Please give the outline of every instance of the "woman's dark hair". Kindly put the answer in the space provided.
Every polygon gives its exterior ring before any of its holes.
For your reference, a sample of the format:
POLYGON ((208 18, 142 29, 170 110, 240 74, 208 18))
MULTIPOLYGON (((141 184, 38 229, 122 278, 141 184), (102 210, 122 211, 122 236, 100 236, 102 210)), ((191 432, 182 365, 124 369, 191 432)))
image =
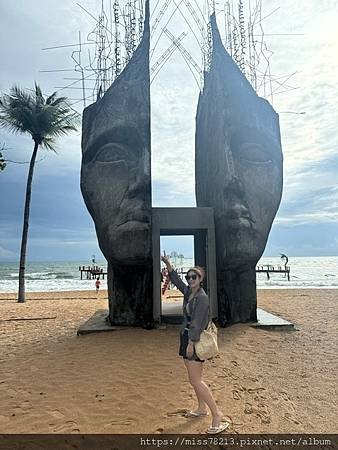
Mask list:
POLYGON ((188 270, 187 274, 192 271, 198 275, 201 279, 202 282, 205 278, 205 272, 204 268, 203 268, 199 266, 194 266, 188 270))

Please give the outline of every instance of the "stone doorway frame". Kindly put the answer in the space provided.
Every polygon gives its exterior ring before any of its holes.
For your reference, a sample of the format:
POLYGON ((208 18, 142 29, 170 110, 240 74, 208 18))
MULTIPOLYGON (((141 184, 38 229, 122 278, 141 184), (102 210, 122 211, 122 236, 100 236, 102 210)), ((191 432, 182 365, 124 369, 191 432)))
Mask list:
POLYGON ((216 318, 218 314, 217 289, 215 236, 214 213, 213 208, 209 207, 175 207, 171 208, 152 208, 152 241, 153 263, 153 316, 155 321, 160 323, 162 319, 161 284, 160 271, 160 236, 190 235, 194 235, 194 242, 195 264, 206 268, 207 290, 209 297, 211 318, 216 318))

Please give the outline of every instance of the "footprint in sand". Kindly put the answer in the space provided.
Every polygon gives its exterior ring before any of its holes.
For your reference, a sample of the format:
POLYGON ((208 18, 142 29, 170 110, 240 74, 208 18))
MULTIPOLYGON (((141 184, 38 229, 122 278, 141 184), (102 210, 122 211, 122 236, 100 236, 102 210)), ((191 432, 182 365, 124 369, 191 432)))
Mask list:
POLYGON ((245 386, 240 385, 236 383, 234 383, 234 387, 237 391, 238 390, 242 392, 245 392, 247 390, 245 386))
POLYGON ((246 403, 245 405, 244 412, 246 414, 252 414, 253 412, 253 408, 251 404, 250 403, 246 403))
POLYGON ((235 383, 234 386, 235 389, 232 390, 232 394, 234 399, 237 400, 241 400, 244 394, 245 388, 244 387, 239 385, 235 383))
POLYGON ((223 371, 226 376, 227 377, 228 377, 234 380, 238 380, 239 377, 237 375, 233 374, 230 368, 223 368, 223 371))
POLYGON ((281 398, 285 401, 289 401, 290 399, 289 395, 285 392, 280 392, 280 394, 281 398))
POLYGON ((241 398, 241 396, 239 392, 235 390, 233 390, 232 393, 234 399, 236 400, 240 400, 241 398))
POLYGON ((284 415, 284 417, 288 420, 289 420, 298 425, 302 422, 300 422, 294 417, 294 415, 288 412, 287 411, 284 415))
POLYGON ((53 432, 58 432, 56 433, 65 432, 78 432, 81 430, 78 428, 78 424, 74 421, 70 420, 64 423, 57 426, 53 428, 53 432))
POLYGON ((296 410, 295 406, 287 392, 280 392, 280 399, 282 399, 285 403, 280 406, 285 407, 286 411, 284 413, 284 418, 292 422, 297 425, 300 425, 301 423, 296 417, 295 412, 296 414, 296 410))
POLYGON ((250 403, 246 403, 245 406, 244 413, 247 414, 253 414, 260 419, 262 423, 268 424, 271 423, 271 417, 267 405, 261 403, 255 407, 250 403))
POLYGON ((271 417, 268 409, 265 404, 264 407, 264 409, 257 412, 256 415, 260 418, 262 423, 266 423, 267 424, 271 423, 271 417))
POLYGON ((65 415, 58 410, 51 410, 53 411, 49 411, 47 412, 55 418, 58 419, 64 419, 65 417, 65 415))
POLYGON ((258 379, 250 376, 244 376, 244 379, 246 379, 253 382, 258 382, 258 379))
POLYGON ((281 399, 285 401, 285 406, 293 412, 295 412, 295 408, 294 404, 291 400, 290 396, 285 392, 280 392, 280 395, 281 399))
POLYGON ((258 393, 260 393, 260 391, 265 391, 266 389, 262 387, 259 387, 255 388, 249 388, 248 391, 249 394, 258 393))
POLYGON ((171 412, 166 413, 167 418, 168 417, 179 416, 185 417, 185 416, 187 412, 187 410, 185 409, 181 409, 171 412))
POLYGON ((130 426, 135 424, 136 422, 136 420, 132 418, 128 417, 126 418, 117 420, 113 420, 106 424, 104 426, 105 429, 110 427, 113 426, 130 426))
POLYGON ((295 414, 296 410, 295 406, 287 392, 282 392, 270 394, 270 398, 275 402, 278 402, 278 409, 282 411, 284 410, 283 416, 285 419, 290 421, 298 425, 302 423, 295 417, 295 414))

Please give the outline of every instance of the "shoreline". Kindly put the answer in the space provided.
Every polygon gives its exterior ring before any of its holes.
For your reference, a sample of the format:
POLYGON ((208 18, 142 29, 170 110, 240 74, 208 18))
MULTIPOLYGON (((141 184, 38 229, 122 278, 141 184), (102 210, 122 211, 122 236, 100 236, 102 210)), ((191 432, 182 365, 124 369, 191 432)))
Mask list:
MULTIPOLYGON (((78 298, 78 294, 83 294, 85 298, 89 298, 87 294, 92 294, 92 298, 96 298, 96 291, 92 288, 90 289, 84 289, 78 290, 74 289, 70 290, 59 290, 37 291, 30 291, 26 292, 27 299, 33 299, 31 297, 32 295, 37 296, 42 299, 43 296, 51 297, 57 295, 58 298, 62 293, 64 299, 69 298, 67 295, 72 294, 74 298, 78 298)), ((324 290, 333 291, 338 289, 338 287, 327 286, 323 287, 281 287, 257 287, 257 294, 261 291, 299 291, 315 291, 324 290)), ((16 297, 18 292, 14 291, 5 292, 7 291, 0 291, 0 301, 6 297, 4 296, 9 296, 8 300, 9 299, 14 299, 15 295, 16 297)), ((105 292, 105 295, 108 295, 108 289, 100 289, 100 298, 105 292)), ((171 290, 172 294, 178 292, 177 290, 171 290)))
MULTIPOLYGON (((0 415, 0 433, 136 433, 177 434, 204 433, 211 418, 195 420, 185 418, 185 411, 195 407, 194 394, 181 359, 178 355, 178 326, 172 325, 150 330, 128 327, 119 331, 77 336, 76 331, 96 310, 107 307, 106 291, 101 291, 98 296, 92 291, 62 291, 58 292, 40 292, 23 304, 17 304, 13 295, 0 294, 0 340, 1 354, 0 401, 2 408, 0 415), (46 320, 8 320, 22 318, 42 317, 46 320)), ((336 337, 337 294, 334 290, 326 289, 273 290, 258 290, 258 306, 293 322, 296 331, 272 331, 255 329, 246 324, 236 324, 219 330, 220 355, 204 364, 204 380, 210 385, 218 406, 232 420, 228 433, 338 433, 336 418, 338 413, 335 376, 337 372, 336 337)))

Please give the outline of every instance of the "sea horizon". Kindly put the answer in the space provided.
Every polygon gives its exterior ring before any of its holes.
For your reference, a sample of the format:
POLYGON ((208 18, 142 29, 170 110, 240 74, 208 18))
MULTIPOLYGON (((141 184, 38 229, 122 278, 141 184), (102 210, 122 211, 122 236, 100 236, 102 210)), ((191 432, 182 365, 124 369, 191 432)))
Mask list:
MULTIPOLYGON (((333 289, 338 289, 338 256, 293 257, 289 255, 290 279, 289 281, 284 273, 270 273, 270 280, 265 273, 257 273, 257 289, 298 289, 311 288, 318 289, 322 288, 333 289)), ((27 292, 56 291, 94 290, 94 280, 81 279, 79 268, 83 266, 88 267, 93 265, 92 261, 74 260, 50 260, 46 261, 27 261, 25 275, 27 292)), ((0 292, 16 292, 18 288, 18 261, 0 262, 0 292)), ((186 270, 193 265, 193 257, 180 258, 172 258, 173 265, 177 268, 186 270)), ((279 257, 262 257, 257 264, 257 266, 267 265, 284 266, 284 261, 279 257)), ((93 263, 106 271, 107 264, 106 260, 98 260, 93 263)), ((107 289, 107 281, 105 277, 101 284, 101 289, 107 289)))
MULTIPOLYGON (((27 259, 25 264, 34 263, 60 262, 72 262, 79 263, 81 260, 83 263, 82 265, 92 264, 92 261, 88 259, 87 261, 72 258, 68 259, 62 258, 47 258, 45 259, 27 259)), ((297 258, 338 258, 338 255, 292 255, 288 254, 288 259, 297 258)), ((0 260, 0 264, 15 263, 19 264, 19 259, 8 259, 0 260)), ((273 258, 275 259, 277 258, 281 260, 280 256, 273 255, 269 256, 262 255, 261 259, 273 258)), ((95 263, 105 263, 108 262, 104 259, 95 259, 95 263)), ((194 257, 189 255, 184 257, 184 259, 191 259, 194 257)))

